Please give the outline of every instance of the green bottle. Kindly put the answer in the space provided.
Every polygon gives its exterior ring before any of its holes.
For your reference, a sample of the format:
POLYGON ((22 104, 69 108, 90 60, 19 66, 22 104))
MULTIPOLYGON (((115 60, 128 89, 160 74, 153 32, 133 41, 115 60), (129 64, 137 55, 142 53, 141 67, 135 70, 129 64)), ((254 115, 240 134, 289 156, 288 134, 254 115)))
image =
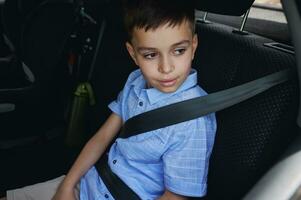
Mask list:
POLYGON ((88 114, 89 106, 95 105, 95 99, 91 85, 87 82, 83 83, 81 83, 78 85, 76 90, 74 94, 74 97, 71 110, 70 109, 70 114, 65 141, 67 146, 72 147, 82 147, 82 146, 86 141, 88 133, 88 126, 87 128, 88 122, 88 114))

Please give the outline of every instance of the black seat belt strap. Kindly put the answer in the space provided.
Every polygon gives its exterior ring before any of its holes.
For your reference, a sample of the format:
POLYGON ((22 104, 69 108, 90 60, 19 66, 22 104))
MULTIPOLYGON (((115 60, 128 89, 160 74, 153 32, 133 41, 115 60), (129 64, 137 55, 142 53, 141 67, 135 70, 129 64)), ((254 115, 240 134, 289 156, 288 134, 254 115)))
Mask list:
POLYGON ((246 83, 241 85, 200 97, 183 101, 178 103, 171 104, 160 108, 143 113, 133 117, 126 121, 121 132, 119 137, 126 138, 138 134, 161 128, 182 122, 198 118, 213 112, 219 111, 241 102, 265 91, 272 87, 289 80, 293 75, 294 70, 290 69, 286 69, 246 83))
POLYGON ((114 199, 119 200, 140 200, 139 196, 126 185, 117 175, 113 173, 109 165, 108 164, 108 159, 107 155, 105 155, 101 157, 101 158, 95 165, 95 167, 102 180, 110 192, 114 199))

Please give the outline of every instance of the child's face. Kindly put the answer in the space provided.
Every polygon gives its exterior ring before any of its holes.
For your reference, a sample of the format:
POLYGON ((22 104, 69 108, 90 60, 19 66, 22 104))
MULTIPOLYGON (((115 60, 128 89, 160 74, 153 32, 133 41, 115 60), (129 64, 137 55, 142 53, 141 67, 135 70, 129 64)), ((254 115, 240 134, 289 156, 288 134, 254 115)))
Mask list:
POLYGON ((188 21, 183 21, 181 24, 173 27, 166 24, 161 26, 154 30, 149 29, 146 33, 144 29, 134 29, 131 43, 126 42, 127 49, 134 61, 140 68, 146 80, 149 87, 153 87, 163 92, 167 93, 176 91, 186 79, 189 74, 191 69, 191 65, 198 42, 197 35, 192 34, 191 27, 188 21))

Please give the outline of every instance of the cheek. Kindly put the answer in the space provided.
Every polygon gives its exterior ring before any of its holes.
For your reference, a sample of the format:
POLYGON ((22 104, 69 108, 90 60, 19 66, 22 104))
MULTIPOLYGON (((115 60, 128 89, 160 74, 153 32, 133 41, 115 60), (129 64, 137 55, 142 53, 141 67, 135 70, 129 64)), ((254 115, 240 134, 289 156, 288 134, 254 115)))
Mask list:
POLYGON ((155 70, 156 68, 156 62, 154 61, 146 61, 142 59, 139 59, 138 62, 139 65, 138 65, 142 71, 149 72, 151 72, 155 70))
POLYGON ((156 76, 157 70, 156 64, 155 62, 151 62, 147 61, 147 62, 140 61, 138 67, 139 65, 139 67, 143 74, 145 78, 149 79, 156 76))
POLYGON ((192 56, 188 55, 181 58, 181 59, 176 62, 176 66, 177 68, 182 70, 183 71, 190 70, 191 64, 192 62, 191 57, 192 56))

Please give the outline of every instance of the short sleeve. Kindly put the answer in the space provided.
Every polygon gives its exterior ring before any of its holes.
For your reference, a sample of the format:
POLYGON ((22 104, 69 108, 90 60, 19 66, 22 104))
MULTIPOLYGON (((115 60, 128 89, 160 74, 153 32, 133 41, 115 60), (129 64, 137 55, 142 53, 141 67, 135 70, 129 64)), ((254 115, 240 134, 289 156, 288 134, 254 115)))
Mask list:
POLYGON ((133 82, 137 77, 141 76, 141 72, 138 68, 138 70, 134 70, 128 77, 123 89, 119 94, 116 100, 115 100, 108 105, 111 111, 118 115, 124 120, 125 120, 124 112, 126 111, 122 110, 127 106, 123 105, 127 102, 124 100, 126 100, 130 92, 131 87, 133 82))
POLYGON ((123 105, 122 107, 123 97, 123 91, 121 91, 118 96, 116 100, 112 101, 108 106, 112 112, 113 112, 122 118, 123 118, 122 113, 122 109, 123 105))
POLYGON ((163 156, 164 180, 165 188, 174 193, 186 196, 196 197, 200 197, 206 195, 207 183, 207 176, 209 156, 208 151, 211 152, 211 146, 208 150, 207 141, 207 132, 204 120, 204 118, 200 118, 198 119, 189 121, 184 123, 186 124, 178 129, 174 129, 173 135, 170 139, 171 142, 170 145, 166 151, 163 156))

